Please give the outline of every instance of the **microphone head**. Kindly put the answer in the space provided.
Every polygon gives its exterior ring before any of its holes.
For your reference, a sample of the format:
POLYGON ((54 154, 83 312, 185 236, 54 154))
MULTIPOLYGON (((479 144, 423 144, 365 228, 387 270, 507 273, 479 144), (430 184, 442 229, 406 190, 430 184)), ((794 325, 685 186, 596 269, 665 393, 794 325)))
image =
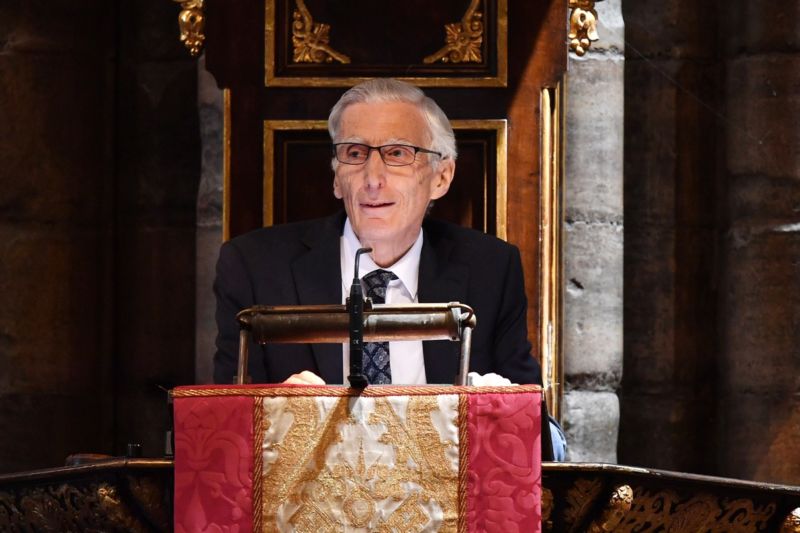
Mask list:
POLYGON ((361 248, 356 251, 355 255, 354 266, 354 283, 359 280, 359 274, 358 276, 359 271, 360 255, 364 253, 368 253, 372 252, 372 248, 361 248))

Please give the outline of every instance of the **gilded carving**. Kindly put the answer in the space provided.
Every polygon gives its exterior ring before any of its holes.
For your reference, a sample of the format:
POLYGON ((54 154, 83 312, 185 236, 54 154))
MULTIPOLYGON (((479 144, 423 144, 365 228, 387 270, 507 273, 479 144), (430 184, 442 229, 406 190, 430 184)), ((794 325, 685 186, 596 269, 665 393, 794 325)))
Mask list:
POLYGON ((569 488, 566 495, 566 507, 564 511, 564 519, 567 524, 577 524, 581 523, 600 494, 602 487, 602 483, 599 478, 585 479, 582 478, 575 481, 574 485, 569 488))
POLYGON ((440 61, 444 63, 479 63, 483 61, 482 54, 483 32, 484 32, 483 15, 479 10, 481 0, 472 0, 460 22, 445 25, 445 45, 437 52, 424 58, 423 62, 428 64, 440 61))
POLYGON ((634 490, 634 497, 632 505, 622 521, 613 531, 623 533, 661 531, 669 532, 701 531, 711 533, 728 533, 765 531, 769 520, 777 509, 774 502, 757 506, 749 499, 735 499, 717 498, 708 493, 700 493, 683 501, 674 490, 666 490, 651 492, 637 486, 634 490))
POLYGON ((542 529, 547 532, 552 531, 553 525, 551 518, 554 500, 552 491, 546 487, 542 487, 541 503, 542 525, 542 529))
POLYGON ((600 519, 596 521, 592 522, 588 530, 591 533, 603 533, 616 531, 626 514, 631 508, 633 500, 633 491, 629 485, 621 485, 615 489, 600 519))
POLYGON ((800 508, 796 508, 786 517, 781 526, 781 533, 800 533, 800 508))
POLYGON ((75 486, 67 484, 26 488, 14 493, 0 492, 0 531, 44 531, 49 532, 72 531, 104 531, 109 529, 135 532, 152 530, 135 518, 130 509, 121 499, 115 487, 106 483, 93 484, 85 486, 75 486))
POLYGON ((570 16, 570 27, 568 36, 571 50, 575 52, 578 56, 583 56, 590 47, 592 42, 599 40, 597 29, 597 13, 594 8, 595 4, 595 0, 569 0, 570 16))
POLYGON ((296 8, 293 12, 292 34, 293 52, 293 62, 298 63, 330 63, 334 60, 345 65, 351 62, 349 57, 336 51, 329 45, 330 39, 330 28, 329 24, 315 23, 311 14, 305 4, 304 0, 295 0, 296 8))
POLYGON ((204 16, 204 0, 172 0, 181 4, 182 9, 178 17, 180 33, 180 39, 193 57, 197 57, 201 52, 205 41, 204 28, 205 21, 204 16))

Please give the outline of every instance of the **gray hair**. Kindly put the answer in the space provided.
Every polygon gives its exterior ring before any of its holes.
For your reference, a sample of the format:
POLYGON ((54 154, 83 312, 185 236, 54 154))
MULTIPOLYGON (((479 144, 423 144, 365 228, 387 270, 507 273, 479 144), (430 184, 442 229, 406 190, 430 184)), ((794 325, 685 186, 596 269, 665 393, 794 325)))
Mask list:
POLYGON ((336 142, 342 115, 345 109, 352 104, 362 103, 406 102, 414 105, 419 109, 428 125, 431 141, 430 149, 442 154, 442 159, 456 159, 457 153, 453 130, 447 117, 438 105, 421 90, 415 86, 402 81, 390 78, 377 78, 356 85, 345 92, 332 109, 328 119, 328 129, 332 141, 336 142))

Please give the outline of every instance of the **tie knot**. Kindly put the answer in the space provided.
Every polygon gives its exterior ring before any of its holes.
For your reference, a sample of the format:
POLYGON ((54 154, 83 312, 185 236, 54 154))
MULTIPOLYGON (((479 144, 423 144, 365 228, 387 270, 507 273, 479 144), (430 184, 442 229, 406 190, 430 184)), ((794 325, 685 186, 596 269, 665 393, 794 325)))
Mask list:
POLYGON ((367 291, 367 296, 371 298, 374 303, 385 303, 386 288, 391 280, 398 279, 396 275, 390 271, 379 269, 366 274, 363 278, 367 291))

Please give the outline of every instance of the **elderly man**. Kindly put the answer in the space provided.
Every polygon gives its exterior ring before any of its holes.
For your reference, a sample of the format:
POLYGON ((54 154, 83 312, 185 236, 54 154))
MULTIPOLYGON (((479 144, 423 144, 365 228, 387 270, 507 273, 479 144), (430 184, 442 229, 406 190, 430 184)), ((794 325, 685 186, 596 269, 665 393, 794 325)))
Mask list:
MULTIPOLYGON (((518 248, 483 233, 425 217, 431 203, 446 194, 454 178, 456 151, 453 131, 443 111, 418 88, 396 80, 375 79, 349 89, 333 108, 328 121, 333 147, 333 194, 343 202, 344 211, 327 218, 256 230, 227 242, 221 249, 215 285, 218 331, 214 381, 230 384, 236 370, 238 327, 234 317, 239 310, 256 304, 281 305, 343 303, 350 289, 355 251, 364 246, 373 250, 361 258, 359 273, 366 295, 390 303, 461 301, 473 307, 479 320, 472 339, 471 370, 482 374, 495 372, 517 383, 540 383, 540 368, 530 352, 526 324, 526 300, 518 248)), ((458 344, 445 341, 370 343, 364 347, 364 369, 371 383, 405 384, 452 383, 458 370, 458 344)), ((249 370, 253 382, 344 383, 349 372, 348 345, 281 345, 252 346, 249 370)))

